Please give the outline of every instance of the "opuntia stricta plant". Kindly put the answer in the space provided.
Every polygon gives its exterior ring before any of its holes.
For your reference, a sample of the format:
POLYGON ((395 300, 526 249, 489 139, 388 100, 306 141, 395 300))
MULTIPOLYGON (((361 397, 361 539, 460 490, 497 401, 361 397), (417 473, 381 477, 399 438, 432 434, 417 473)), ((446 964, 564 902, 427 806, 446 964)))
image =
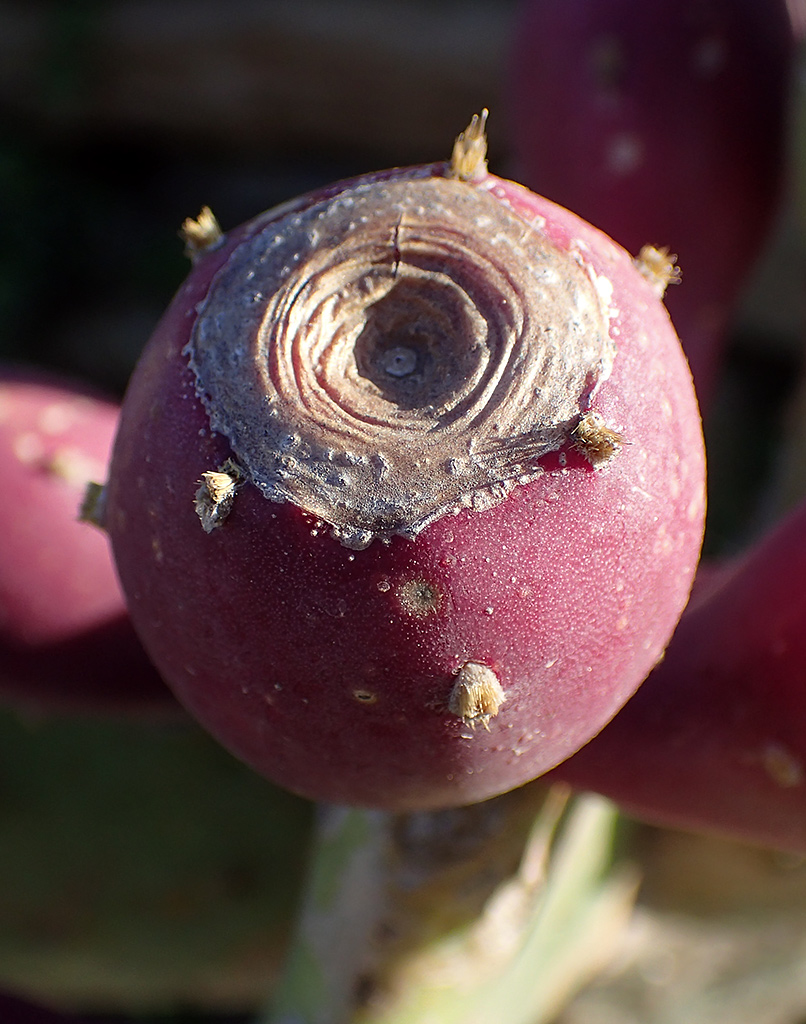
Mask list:
POLYGON ((223 236, 210 219, 187 225, 195 265, 140 360, 124 403, 105 499, 105 518, 132 618, 149 654, 181 701, 231 750, 277 783, 314 799, 401 810, 466 804, 512 789, 553 767, 589 740, 615 714, 661 656, 687 598, 699 554, 704 515, 704 459, 698 411, 688 368, 660 298, 658 274, 567 211, 486 170, 483 115, 459 137, 451 161, 365 176, 301 197, 223 236))
MULTIPOLYGON (((289 926, 295 864, 310 863, 310 875, 269 1021, 370 1024, 420 1020, 544 1024, 591 968, 572 936, 587 950, 625 918, 635 880, 612 869, 614 806, 593 796, 568 800, 569 786, 598 790, 644 820, 732 834, 783 849, 804 851, 798 516, 750 554, 704 572, 678 626, 699 558, 705 502, 703 445, 691 374, 664 305, 666 286, 704 398, 714 381, 716 341, 770 216, 777 184, 789 44, 777 9, 754 36, 756 6, 701 0, 693 65, 685 64, 693 6, 619 15, 619 33, 594 46, 594 66, 615 120, 604 118, 583 77, 541 102, 562 113, 547 149, 557 169, 567 165, 581 130, 626 173, 664 152, 663 176, 595 206, 613 183, 587 158, 559 183, 581 181, 575 213, 486 170, 484 114, 473 119, 446 162, 368 174, 302 195, 224 234, 208 209, 182 228, 192 268, 142 357, 126 396, 106 486, 90 488, 78 534, 102 545, 108 532, 131 617, 118 623, 131 642, 131 626, 178 699, 228 749, 271 781, 320 803, 309 846, 308 804, 221 758, 208 773, 176 737, 207 739, 187 722, 144 735, 147 749, 164 742, 173 756, 139 760, 123 742, 118 752, 143 779, 138 789, 111 775, 106 806, 117 806, 119 790, 160 819, 183 853, 187 830, 207 853, 238 849, 212 862, 200 888, 165 882, 170 915, 219 890, 256 912, 256 871, 282 899, 258 911, 265 948, 244 939, 243 920, 219 948, 220 971, 258 960, 258 999, 273 983, 289 926), (256 785, 243 813, 273 837, 265 847, 251 830, 233 842, 220 808, 256 785), (682 108, 689 135, 681 142, 671 115, 656 126, 639 102, 652 94, 682 108), (711 149, 715 109, 697 105, 703 95, 737 101, 711 149), (670 65, 651 63, 649 40, 659 24, 669 29, 670 65), (163 804, 147 791, 180 776, 187 785, 163 804), (679 234, 681 185, 693 220, 679 234), (741 156, 748 139, 770 142, 749 161, 741 156), (216 819, 220 849, 202 833, 216 819), (749 80, 732 78, 738 53, 749 80)), ((572 3, 556 6, 539 44, 571 64, 562 29, 584 50, 617 5, 572 3)), ((35 470, 55 488, 65 460, 48 450, 30 462, 62 419, 47 409, 34 412, 38 443, 9 434, 10 450, 27 456, 19 488, 35 470)), ((75 986, 26 966, 7 987, 83 1007, 75 986)), ((87 646, 83 673, 121 667, 120 651, 87 646)), ((81 605, 39 586, 56 628, 81 605)), ((7 783, 26 717, 5 735, 7 783)), ((174 991, 184 999, 205 971, 196 963, 174 991)), ((53 529, 66 558, 79 544, 53 529)), ((572 202, 559 186, 544 185, 553 200, 572 202)), ((56 675, 52 660, 26 683, 56 675)), ((11 552, 8 571, 32 564, 11 552)), ((254 1009, 255 986, 236 991, 254 1009)), ((49 721, 37 754, 59 728, 49 721)), ((144 850, 160 845, 138 826, 144 850)), ((118 410, 108 406, 107 445, 118 410)), ((9 502, 9 537, 19 523, 9 502)), ((123 609, 114 583, 109 606, 123 609)))

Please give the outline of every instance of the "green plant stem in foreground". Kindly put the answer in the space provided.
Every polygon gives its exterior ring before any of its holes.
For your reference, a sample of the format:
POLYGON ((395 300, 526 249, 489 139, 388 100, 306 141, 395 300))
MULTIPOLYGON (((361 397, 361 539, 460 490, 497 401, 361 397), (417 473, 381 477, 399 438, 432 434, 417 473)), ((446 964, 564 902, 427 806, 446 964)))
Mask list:
POLYGON ((534 783, 501 797, 465 808, 401 815, 336 807, 321 807, 312 850, 307 886, 285 970, 271 1010, 257 1024, 491 1024, 538 1024, 550 1020, 570 995, 603 965, 632 907, 636 881, 633 871, 613 863, 613 843, 617 814, 612 804, 594 796, 570 797, 567 789, 534 783))

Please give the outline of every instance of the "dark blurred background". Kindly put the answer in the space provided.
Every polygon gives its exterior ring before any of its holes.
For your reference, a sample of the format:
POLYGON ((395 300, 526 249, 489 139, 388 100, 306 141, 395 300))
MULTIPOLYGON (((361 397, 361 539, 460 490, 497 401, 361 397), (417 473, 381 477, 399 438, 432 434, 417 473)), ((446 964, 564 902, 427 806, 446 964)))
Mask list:
POLYGON ((284 199, 337 178, 392 165, 447 158, 455 136, 482 105, 493 108, 490 134, 494 167, 507 163, 498 99, 514 7, 512 0, 234 0, 82 0, 59 2, 0 3, 0 357, 39 361, 83 375, 120 394, 140 347, 187 269, 176 233, 183 219, 210 203, 225 230, 284 199))

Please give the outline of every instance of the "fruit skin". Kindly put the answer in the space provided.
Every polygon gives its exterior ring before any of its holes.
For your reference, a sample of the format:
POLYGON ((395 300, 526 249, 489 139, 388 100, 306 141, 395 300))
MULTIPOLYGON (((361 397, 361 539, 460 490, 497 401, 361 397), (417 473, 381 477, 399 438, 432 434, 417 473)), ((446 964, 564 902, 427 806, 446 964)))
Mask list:
POLYGON ((626 811, 651 822, 679 828, 717 832, 756 843, 806 854, 806 591, 802 585, 806 572, 806 506, 801 506, 747 552, 723 565, 698 586, 661 663, 615 719, 589 745, 557 769, 556 776, 581 788, 592 789, 616 800, 626 811))
POLYGON ((510 133, 520 180, 589 220, 634 254, 644 245, 667 246, 678 258, 686 287, 670 289, 667 306, 691 365, 701 405, 707 411, 716 384, 724 336, 737 301, 769 231, 782 188, 793 36, 784 0, 681 0, 673 5, 642 0, 531 0, 523 4, 514 31, 508 99, 510 133))
POLYGON ((119 412, 117 405, 54 375, 19 367, 0 370, 0 451, 4 468, 5 497, 0 507, 0 702, 37 711, 178 710, 171 695, 147 658, 131 626, 106 542, 99 529, 77 521, 86 482, 104 477, 119 412))
MULTIPOLYGON (((212 433, 183 350, 211 282, 235 247, 286 211, 272 211, 230 234, 222 245, 201 257, 157 328, 129 385, 107 485, 107 527, 135 627, 178 698, 224 745, 275 782, 315 799, 404 810, 471 803, 512 788, 551 768, 585 743, 617 711, 660 657, 686 600, 699 553, 704 512, 704 461, 700 423, 689 372, 664 308, 625 252, 572 214, 514 184, 489 175, 467 188, 486 188, 536 229, 542 222, 553 241, 612 282, 618 350, 612 374, 595 393, 594 406, 630 443, 599 471, 571 446, 543 460, 547 472, 487 512, 462 511, 435 521, 412 541, 399 537, 354 552, 338 543, 323 526, 291 504, 267 501, 249 482, 240 488, 224 526, 204 532, 192 501, 203 473, 219 468, 232 454, 226 438, 212 433), (456 675, 468 661, 493 668, 506 700, 486 728, 472 729, 447 710, 456 675)), ((418 168, 385 172, 384 179, 424 174, 418 168)), ((296 209, 323 198, 321 193, 297 201, 296 209)), ((332 196, 356 185, 342 182, 327 193, 332 196)))

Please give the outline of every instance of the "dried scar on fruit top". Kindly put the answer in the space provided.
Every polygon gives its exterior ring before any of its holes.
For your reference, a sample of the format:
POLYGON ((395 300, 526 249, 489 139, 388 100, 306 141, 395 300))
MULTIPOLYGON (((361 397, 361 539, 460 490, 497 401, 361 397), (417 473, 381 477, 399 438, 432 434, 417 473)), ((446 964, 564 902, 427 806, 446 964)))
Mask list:
MULTIPOLYGON (((326 523, 339 541, 353 550, 396 535, 413 538, 430 523, 461 508, 488 509, 540 474, 539 458, 567 444, 598 383, 609 375, 615 354, 604 291, 580 255, 562 250, 491 190, 496 180, 485 171, 484 113, 458 139, 452 162, 357 179, 336 193, 293 203, 260 217, 214 278, 185 350, 213 430, 227 438, 242 474, 271 501, 292 503, 326 523)), ((223 521, 234 491, 205 474, 199 514, 206 529, 223 521)))

